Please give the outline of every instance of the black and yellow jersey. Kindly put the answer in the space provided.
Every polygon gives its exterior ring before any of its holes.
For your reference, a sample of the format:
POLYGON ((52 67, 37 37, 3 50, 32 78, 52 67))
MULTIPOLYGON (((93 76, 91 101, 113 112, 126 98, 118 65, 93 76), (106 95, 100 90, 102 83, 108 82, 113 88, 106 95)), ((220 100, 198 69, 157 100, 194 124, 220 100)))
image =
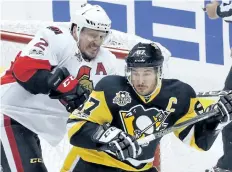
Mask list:
MULTIPOLYGON (((71 127, 69 130, 69 136, 71 144, 75 146, 70 153, 70 157, 66 159, 66 165, 70 164, 69 160, 78 155, 85 161, 123 169, 127 171, 143 171, 152 167, 152 163, 154 159, 154 153, 160 139, 155 140, 142 147, 143 151, 142 155, 132 161, 118 161, 113 155, 97 150, 98 145, 92 141, 91 136, 96 130, 97 126, 106 123, 111 123, 111 125, 121 129, 131 135, 138 136, 141 138, 194 117, 204 112, 204 109, 202 105, 196 97, 196 94, 192 87, 187 84, 175 79, 163 79, 161 87, 149 97, 145 99, 137 94, 128 82, 126 78, 119 76, 107 76, 98 83, 89 98, 80 111, 78 110, 74 111, 69 120, 71 127), (153 123, 155 123, 147 130, 144 129, 153 123)), ((215 122, 208 127, 203 123, 185 128, 175 132, 175 134, 178 138, 191 146, 201 150, 208 150, 216 137, 214 131, 215 128, 218 122, 215 122)), ((207 100, 206 104, 211 104, 207 100)))

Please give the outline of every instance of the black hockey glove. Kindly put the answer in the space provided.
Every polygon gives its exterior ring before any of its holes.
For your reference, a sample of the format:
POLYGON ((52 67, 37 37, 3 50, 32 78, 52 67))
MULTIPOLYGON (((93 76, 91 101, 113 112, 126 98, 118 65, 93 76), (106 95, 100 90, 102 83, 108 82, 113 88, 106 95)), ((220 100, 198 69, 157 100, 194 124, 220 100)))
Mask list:
POLYGON ((127 159, 128 158, 137 158, 142 152, 142 150, 135 138, 135 137, 132 136, 115 127, 110 126, 109 122, 108 124, 107 122, 106 124, 99 126, 96 132, 93 136, 92 138, 94 142, 99 143, 101 145, 99 149, 106 152, 113 153, 117 158, 118 159, 122 161, 127 159))
POLYGON ((85 102, 85 100, 87 100, 90 93, 90 91, 86 89, 79 84, 77 79, 71 75, 70 74, 66 68, 58 68, 55 72, 48 80, 48 84, 50 89, 49 96, 52 99, 59 99, 61 103, 65 106, 67 111, 70 112, 71 112, 77 108, 85 102))
POLYGON ((231 121, 232 119, 232 93, 230 93, 224 96, 221 96, 217 104, 222 116, 220 121, 224 123, 224 122, 227 123, 231 121))

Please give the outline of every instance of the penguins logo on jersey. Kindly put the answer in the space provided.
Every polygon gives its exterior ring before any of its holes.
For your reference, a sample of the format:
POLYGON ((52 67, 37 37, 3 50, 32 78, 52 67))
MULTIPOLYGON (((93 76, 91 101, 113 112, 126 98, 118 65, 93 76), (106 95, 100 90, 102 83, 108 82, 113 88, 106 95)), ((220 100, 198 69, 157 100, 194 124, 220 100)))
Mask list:
POLYGON ((85 88, 89 90, 91 92, 93 89, 93 82, 94 81, 90 80, 90 74, 91 68, 88 66, 81 66, 81 67, 78 72, 77 79, 78 79, 80 84, 85 88))
POLYGON ((120 106, 124 106, 129 103, 131 103, 131 98, 129 93, 125 91, 118 91, 120 92, 116 93, 116 95, 113 99, 113 103, 116 104, 118 104, 120 106))
POLYGON ((137 137, 138 138, 144 137, 153 133, 157 131, 165 129, 167 127, 168 123, 164 123, 170 113, 156 108, 152 108, 146 109, 141 105, 137 105, 133 107, 128 111, 123 111, 123 110, 119 112, 124 128, 125 131, 131 135, 133 135, 137 137))

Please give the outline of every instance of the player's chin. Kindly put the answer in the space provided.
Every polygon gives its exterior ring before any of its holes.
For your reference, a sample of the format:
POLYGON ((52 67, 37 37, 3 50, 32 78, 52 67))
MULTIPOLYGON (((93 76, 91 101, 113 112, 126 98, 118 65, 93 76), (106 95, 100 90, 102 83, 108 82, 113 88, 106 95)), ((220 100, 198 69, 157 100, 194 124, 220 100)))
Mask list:
POLYGON ((97 55, 99 51, 92 51, 85 53, 87 54, 89 59, 93 59, 96 58, 97 55))
POLYGON ((87 58, 90 60, 94 59, 95 57, 96 59, 96 55, 91 53, 86 53, 87 58))
POLYGON ((146 91, 143 89, 136 89, 137 93, 142 96, 146 96, 146 91))

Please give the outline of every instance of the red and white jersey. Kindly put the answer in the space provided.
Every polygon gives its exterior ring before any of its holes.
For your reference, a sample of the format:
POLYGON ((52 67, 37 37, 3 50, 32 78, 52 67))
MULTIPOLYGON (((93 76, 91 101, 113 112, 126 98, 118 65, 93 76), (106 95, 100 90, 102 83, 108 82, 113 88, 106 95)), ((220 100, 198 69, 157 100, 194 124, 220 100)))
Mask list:
POLYGON ((30 70, 35 68, 51 70, 52 72, 61 67, 66 67, 70 73, 72 75, 78 78, 80 83, 91 90, 100 79, 107 75, 113 75, 117 74, 116 64, 117 62, 116 57, 108 49, 101 47, 99 52, 96 58, 89 62, 83 60, 77 46, 76 42, 73 38, 68 29, 60 29, 56 27, 51 27, 40 30, 34 38, 19 54, 16 58, 17 64, 13 63, 11 67, 1 79, 1 113, 11 117, 29 129, 38 134, 54 145, 58 143, 63 137, 66 131, 66 124, 69 114, 61 103, 57 100, 51 99, 46 95, 41 94, 33 95, 27 91, 17 83, 12 74, 13 69, 21 81, 25 81, 33 75, 33 69, 31 73, 30 70))

